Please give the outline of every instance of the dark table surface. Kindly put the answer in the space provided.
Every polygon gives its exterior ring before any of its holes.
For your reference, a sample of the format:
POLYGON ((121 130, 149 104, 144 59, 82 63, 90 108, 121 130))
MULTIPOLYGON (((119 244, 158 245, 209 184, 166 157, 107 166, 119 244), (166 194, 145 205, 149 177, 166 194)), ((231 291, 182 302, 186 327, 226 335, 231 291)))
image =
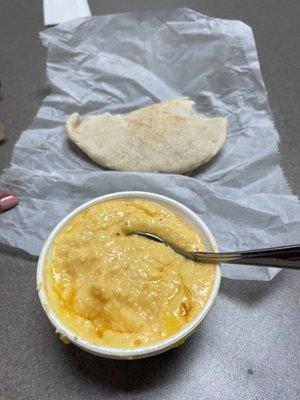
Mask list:
MULTIPOLYGON (((182 347, 149 359, 130 362, 108 360, 95 357, 72 346, 65 346, 59 341, 42 310, 35 289, 36 259, 19 250, 0 245, 0 400, 26 399, 124 399, 128 398, 163 399, 299 399, 299 333, 300 329, 299 302, 300 273, 288 271, 281 272, 272 282, 222 281, 219 297, 213 309, 200 328, 182 347)), ((253 28, 263 75, 269 94, 269 99, 281 140, 279 146, 282 168, 293 192, 300 195, 299 157, 300 147, 299 29, 300 0, 193 0, 189 1, 159 0, 140 1, 136 0, 92 0, 90 4, 93 15, 148 9, 185 6, 215 17, 242 20, 253 28)), ((5 142, 0 145, 0 169, 9 166, 12 149, 21 132, 28 127, 48 90, 45 80, 46 51, 39 41, 38 32, 43 30, 42 0, 0 0, 0 79, 2 83, 0 109, 0 120, 5 124, 7 133, 5 142)))

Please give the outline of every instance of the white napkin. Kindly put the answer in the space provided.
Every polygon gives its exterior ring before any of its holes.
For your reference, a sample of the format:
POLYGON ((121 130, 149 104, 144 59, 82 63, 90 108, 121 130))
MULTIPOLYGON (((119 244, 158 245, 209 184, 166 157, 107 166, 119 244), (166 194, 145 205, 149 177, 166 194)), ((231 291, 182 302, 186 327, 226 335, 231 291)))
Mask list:
POLYGON ((54 25, 72 20, 73 19, 83 17, 87 17, 91 16, 90 9, 87 0, 44 0, 44 25, 54 25))

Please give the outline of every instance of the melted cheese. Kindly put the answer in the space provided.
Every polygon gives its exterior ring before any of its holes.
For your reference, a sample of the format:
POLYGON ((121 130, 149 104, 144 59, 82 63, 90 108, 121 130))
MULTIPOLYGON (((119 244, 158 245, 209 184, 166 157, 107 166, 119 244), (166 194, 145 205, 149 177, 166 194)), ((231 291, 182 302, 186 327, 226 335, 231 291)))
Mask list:
POLYGON ((178 246, 188 251, 203 250, 200 236, 177 215, 157 203, 143 200, 112 200, 91 207, 73 218, 57 236, 46 269, 46 287, 50 304, 61 320, 79 336, 93 343, 116 347, 134 347, 159 341, 177 332, 186 324, 190 322, 203 307, 209 296, 214 279, 215 269, 214 264, 201 264, 186 259, 163 244, 130 233, 137 230, 147 231, 161 236, 178 246))

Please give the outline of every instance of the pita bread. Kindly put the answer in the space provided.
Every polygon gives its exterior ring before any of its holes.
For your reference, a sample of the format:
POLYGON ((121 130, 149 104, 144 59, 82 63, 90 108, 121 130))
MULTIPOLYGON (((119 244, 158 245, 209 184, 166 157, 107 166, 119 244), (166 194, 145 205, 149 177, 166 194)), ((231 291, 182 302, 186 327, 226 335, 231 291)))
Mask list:
POLYGON ((194 102, 184 97, 145 107, 123 115, 113 115, 109 113, 89 117, 82 121, 78 113, 73 114, 68 118, 66 127, 69 138, 75 143, 93 160, 101 166, 116 170, 176 173, 185 173, 194 169, 210 160, 220 149, 225 142, 227 122, 225 118, 210 118, 197 114, 192 108, 194 102))

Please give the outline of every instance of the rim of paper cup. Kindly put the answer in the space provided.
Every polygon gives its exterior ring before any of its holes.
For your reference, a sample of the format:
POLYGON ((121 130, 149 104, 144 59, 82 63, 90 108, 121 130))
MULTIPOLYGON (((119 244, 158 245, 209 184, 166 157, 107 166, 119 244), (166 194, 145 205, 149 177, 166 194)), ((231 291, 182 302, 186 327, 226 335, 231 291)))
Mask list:
POLYGON ((45 312, 58 333, 69 339, 75 345, 91 353, 108 358, 121 359, 133 359, 149 357, 161 353, 179 345, 184 342, 187 337, 192 334, 208 313, 212 306, 218 293, 221 279, 221 270, 219 264, 216 263, 214 283, 209 297, 203 309, 185 326, 175 334, 161 341, 148 345, 131 348, 112 347, 103 345, 94 344, 76 335, 76 333, 60 320, 58 316, 52 309, 47 297, 45 285, 43 282, 44 273, 48 254, 54 240, 58 234, 71 219, 84 210, 92 206, 109 200, 126 198, 130 199, 146 199, 154 201, 167 207, 184 218, 193 223, 193 228, 197 230, 202 235, 202 239, 206 239, 211 251, 218 251, 217 244, 212 234, 202 219, 191 210, 179 202, 168 197, 154 193, 138 191, 127 191, 125 192, 118 192, 101 196, 93 199, 83 204, 71 212, 57 224, 48 237, 42 248, 38 262, 37 271, 37 285, 40 301, 45 312))

